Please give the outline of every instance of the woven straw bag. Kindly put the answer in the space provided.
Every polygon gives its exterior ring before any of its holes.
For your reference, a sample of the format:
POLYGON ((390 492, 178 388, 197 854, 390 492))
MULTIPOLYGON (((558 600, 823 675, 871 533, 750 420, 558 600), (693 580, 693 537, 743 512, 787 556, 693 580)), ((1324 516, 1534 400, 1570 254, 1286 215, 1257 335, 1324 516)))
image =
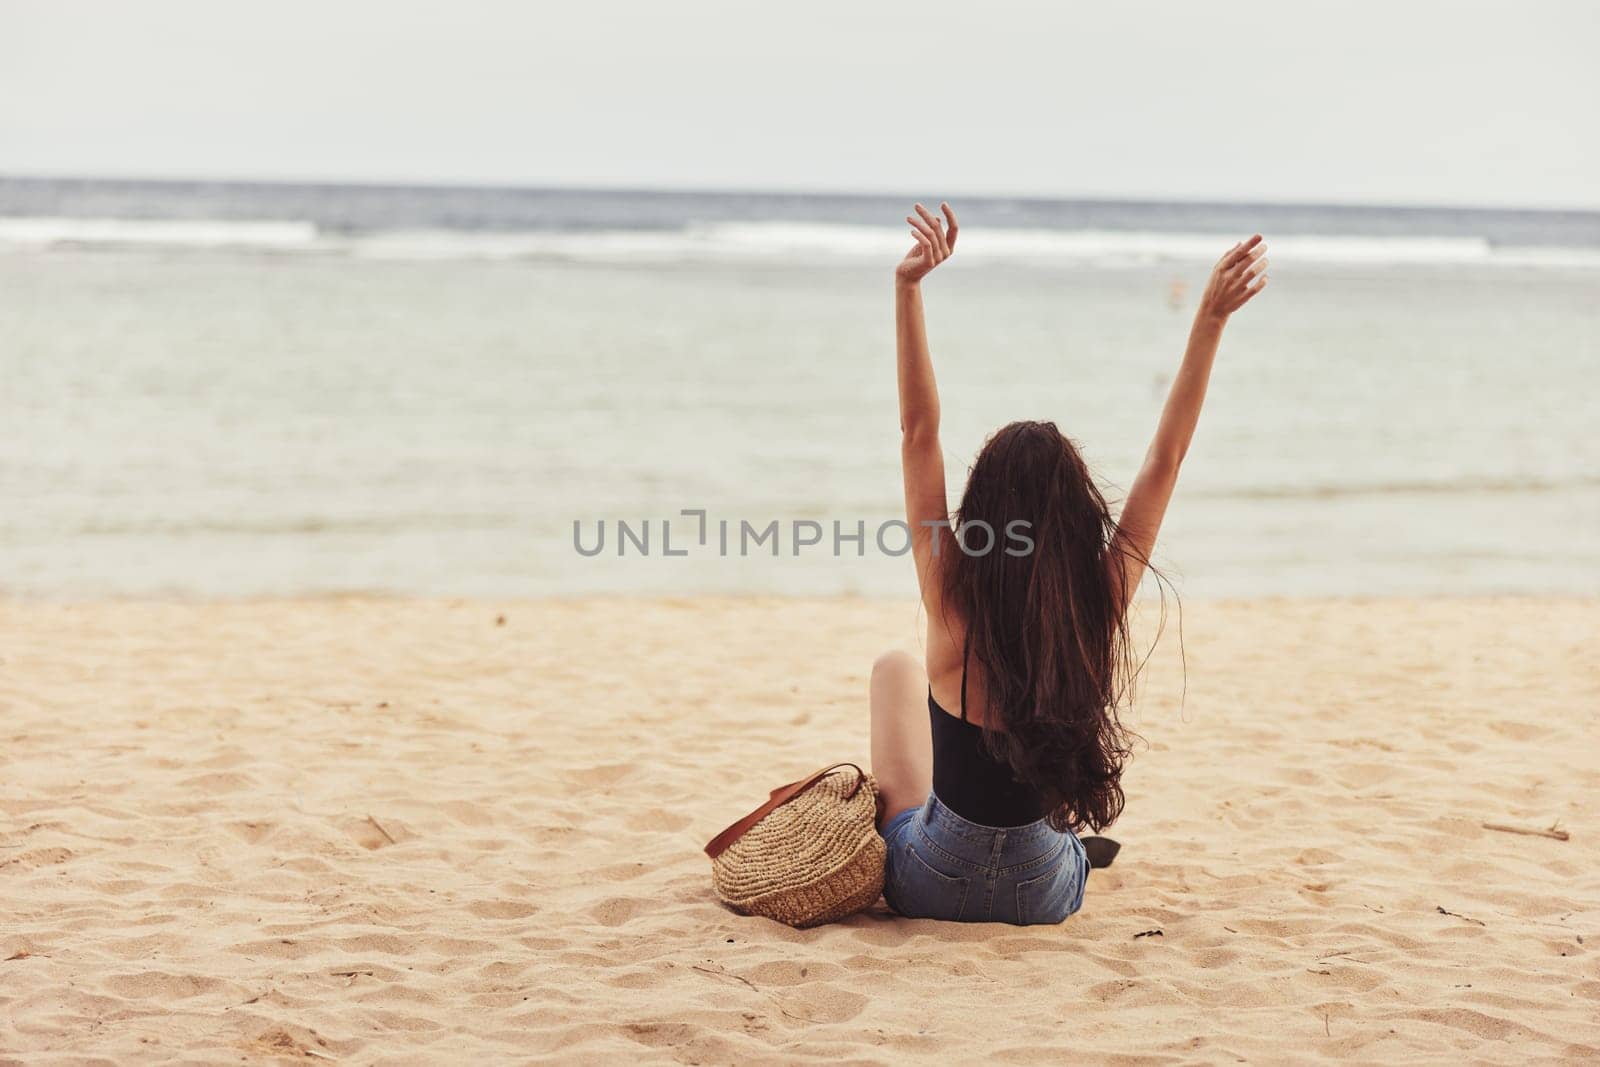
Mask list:
POLYGON ((774 789, 767 802, 719 834, 704 849, 712 861, 713 885, 718 899, 740 913, 767 917, 800 928, 836 920, 873 905, 883 890, 886 847, 876 828, 878 793, 874 778, 850 762, 823 768, 807 778, 774 789))

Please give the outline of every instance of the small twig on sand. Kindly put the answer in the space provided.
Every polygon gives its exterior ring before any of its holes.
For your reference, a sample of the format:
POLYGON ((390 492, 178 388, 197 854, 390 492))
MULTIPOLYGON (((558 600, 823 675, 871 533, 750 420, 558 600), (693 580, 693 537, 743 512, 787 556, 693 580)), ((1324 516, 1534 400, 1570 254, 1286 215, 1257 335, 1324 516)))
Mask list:
POLYGON ((1447 910, 1441 906, 1436 906, 1436 910, 1443 915, 1460 918, 1467 922, 1482 926, 1486 926, 1486 922, 1447 910))
POLYGON ((1486 830, 1531 836, 1540 836, 1562 841, 1568 841, 1570 836, 1567 831, 1556 828, 1555 823, 1548 829, 1540 829, 1519 827, 1502 824, 1484 822, 1480 824, 1486 830))
POLYGON ((368 814, 366 818, 371 825, 392 845, 398 844, 396 840, 372 815, 368 814))
POLYGON ((714 977, 727 978, 735 980, 758 992, 762 991, 747 978, 724 969, 713 969, 692 964, 692 969, 714 977))

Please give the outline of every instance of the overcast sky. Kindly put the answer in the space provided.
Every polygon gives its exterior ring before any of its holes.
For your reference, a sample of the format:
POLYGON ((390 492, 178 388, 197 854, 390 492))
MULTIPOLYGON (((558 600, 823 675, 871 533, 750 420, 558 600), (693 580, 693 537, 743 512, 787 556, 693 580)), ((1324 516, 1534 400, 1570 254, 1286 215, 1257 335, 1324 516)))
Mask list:
POLYGON ((0 0, 0 174, 86 174, 996 193, 1162 198, 1600 206, 1600 4, 1582 0, 1476 3, 1330 2, 1014 3, 654 0, 621 3, 490 0, 279 0, 261 4, 207 0, 0 0))

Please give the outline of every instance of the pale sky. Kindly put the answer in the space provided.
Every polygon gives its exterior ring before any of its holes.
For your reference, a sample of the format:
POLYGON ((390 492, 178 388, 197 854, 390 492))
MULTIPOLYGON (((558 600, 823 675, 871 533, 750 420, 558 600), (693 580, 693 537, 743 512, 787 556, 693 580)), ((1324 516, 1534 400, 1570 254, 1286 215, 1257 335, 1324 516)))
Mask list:
POLYGON ((1600 5, 1586 0, 1522 0, 1500 3, 1310 2, 1024 3, 702 0, 549 3, 544 0, 274 0, 273 4, 203 0, 0 0, 0 173, 885 191, 1214 199, 1600 207, 1600 5))

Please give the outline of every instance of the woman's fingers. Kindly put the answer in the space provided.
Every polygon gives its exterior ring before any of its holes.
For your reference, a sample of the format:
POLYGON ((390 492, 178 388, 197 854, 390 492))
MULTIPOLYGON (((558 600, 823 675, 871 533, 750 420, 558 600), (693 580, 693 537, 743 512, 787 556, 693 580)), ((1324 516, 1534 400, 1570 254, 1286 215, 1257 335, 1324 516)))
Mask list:
POLYGON ((1238 291, 1230 302, 1230 312, 1241 307, 1255 297, 1267 285, 1268 279, 1264 274, 1238 291))
POLYGON ((1266 286, 1269 261, 1266 255, 1267 248, 1261 234, 1254 234, 1249 238, 1234 245, 1217 261, 1208 289, 1207 299, 1224 314, 1231 314, 1250 300, 1266 286))
POLYGON ((919 218, 912 216, 908 216, 907 221, 912 227, 913 233, 924 247, 924 251, 928 255, 930 264, 936 264, 943 258, 939 253, 938 241, 934 231, 928 224, 919 218))
POLYGON ((939 254, 939 244, 933 234, 928 228, 928 224, 924 221, 922 225, 911 231, 917 236, 918 243, 922 243, 922 249, 928 258, 928 266, 937 266, 944 257, 939 254))
POLYGON ((1245 288, 1231 303, 1229 309, 1230 313, 1237 310, 1256 296, 1267 285, 1268 277, 1262 276, 1251 285, 1245 288))
POLYGON ((1248 239, 1235 245, 1223 258, 1218 266, 1225 271, 1236 269, 1262 242, 1261 234, 1256 234, 1248 239))
POLYGON ((1259 245, 1245 254, 1234 266, 1223 273, 1222 280, 1226 287, 1233 289, 1246 285, 1265 269, 1265 245, 1259 245))
POLYGON ((931 268, 950 256, 958 231, 958 223, 954 212, 946 202, 940 205, 944 218, 937 217, 919 203, 914 205, 914 214, 906 216, 906 220, 922 254, 926 257, 931 268))
POLYGON ((919 203, 914 205, 915 212, 922 218, 929 228, 933 237, 936 249, 941 260, 948 256, 949 252, 943 231, 943 221, 933 216, 923 205, 919 203))
POLYGON ((1265 253, 1265 246, 1259 244, 1241 251, 1226 272, 1235 278, 1244 274, 1258 258, 1265 253))

